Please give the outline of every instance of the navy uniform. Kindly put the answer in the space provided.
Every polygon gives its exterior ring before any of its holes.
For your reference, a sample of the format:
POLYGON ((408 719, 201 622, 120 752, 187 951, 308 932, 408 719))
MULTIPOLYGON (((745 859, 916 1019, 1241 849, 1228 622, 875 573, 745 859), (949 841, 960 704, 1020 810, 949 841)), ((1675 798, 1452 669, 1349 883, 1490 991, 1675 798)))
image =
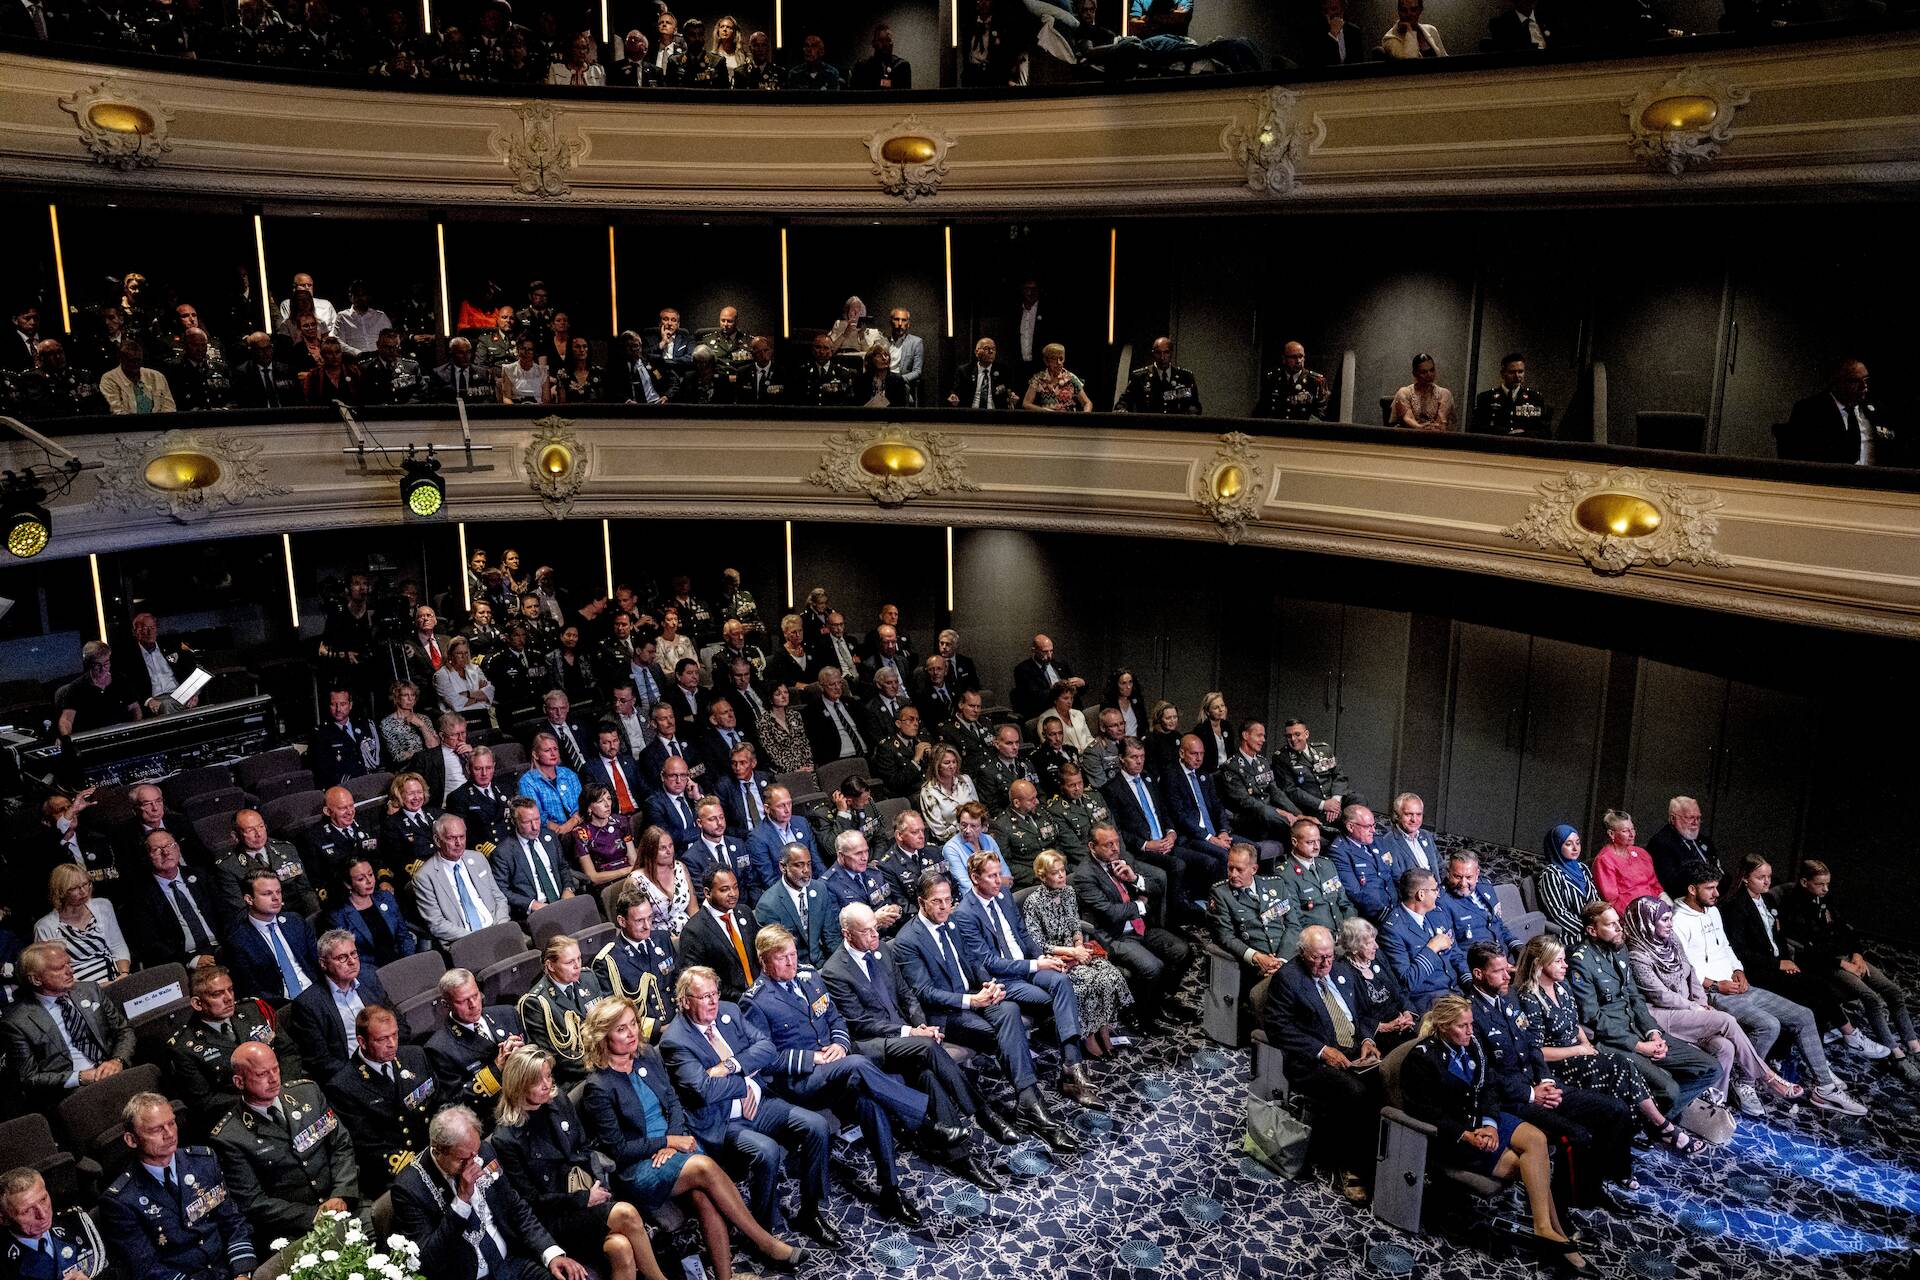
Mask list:
POLYGON ((674 1006, 671 996, 676 959, 663 931, 656 930, 645 939, 635 942, 618 932, 592 959, 592 968, 612 995, 626 1001, 635 1008, 641 1035, 650 1043, 657 1043, 660 1031, 673 1016, 674 1006))
POLYGON ((99 1206, 101 1221, 128 1273, 137 1280, 226 1280, 254 1272, 258 1261, 251 1231, 236 1203, 230 1198, 217 1159, 206 1146, 179 1146, 168 1169, 174 1185, 171 1190, 139 1161, 109 1185, 99 1206))
POLYGON ((889 929, 882 929, 883 934, 894 934, 918 908, 911 899, 902 899, 893 880, 871 864, 865 871, 856 872, 837 864, 818 883, 828 902, 827 909, 835 926, 824 930, 824 939, 829 955, 843 945, 844 938, 836 923, 845 907, 858 901, 877 912, 889 905, 899 906, 902 917, 889 929))
POLYGON ((1297 935, 1292 926, 1297 907, 1284 882, 1275 875, 1256 875, 1247 889, 1237 889, 1225 880, 1213 886, 1208 901, 1209 924, 1216 945, 1238 958, 1247 969, 1253 968, 1249 950, 1288 960, 1292 955, 1287 943, 1291 934, 1297 946, 1297 935))
POLYGON ((1160 367, 1156 362, 1131 370, 1119 407, 1124 412, 1198 415, 1203 412, 1196 377, 1190 370, 1177 366, 1160 367))
POLYGON ((1355 798, 1350 793, 1351 782, 1338 771, 1338 761, 1325 742, 1310 742, 1305 750, 1299 752, 1283 744, 1273 755, 1273 766, 1277 781, 1289 799, 1308 816, 1318 816, 1323 800, 1336 796, 1342 797, 1343 804, 1353 802, 1355 798))
POLYGON ((490 1124, 501 1081, 495 1067, 500 1045, 515 1035, 525 1037, 519 1016, 510 1006, 484 1006, 479 1023, 471 1029, 451 1018, 433 1033, 424 1046, 441 1098, 450 1103, 457 1098, 473 1108, 485 1124, 490 1124))
POLYGON ((396 883, 396 873, 382 858, 378 836, 356 820, 347 827, 336 827, 329 818, 323 818, 319 824, 308 829, 305 835, 309 859, 318 870, 318 896, 325 902, 330 888, 344 882, 344 873, 349 859, 364 856, 372 861, 376 875, 382 885, 390 886, 396 883))
POLYGON ((564 990, 545 972, 519 1000, 517 1010, 525 1031, 527 1043, 546 1050, 554 1055, 553 1074, 557 1083, 572 1084, 585 1078, 584 1051, 580 1037, 581 1023, 590 1007, 609 994, 593 971, 583 966, 578 980, 564 990))
POLYGON ((1047 802, 1045 810, 1058 826, 1060 838, 1059 851, 1065 855, 1070 869, 1088 860, 1093 828, 1097 825, 1112 825, 1114 821, 1111 811, 1098 791, 1089 787, 1078 800, 1070 800, 1064 795, 1055 796, 1047 802))
POLYGON ((448 794, 445 812, 458 815, 467 823, 468 848, 490 857, 500 842, 516 834, 510 806, 513 796, 496 783, 482 789, 470 780, 448 794))
POLYGON ((1003 857, 1013 872, 1015 889, 1026 888, 1036 883, 1033 873, 1033 863, 1038 854, 1049 849, 1058 850, 1061 828, 1048 809, 1037 807, 1031 814, 1023 814, 1011 806, 992 821, 992 833, 1001 848, 1003 857))
POLYGON ((1010 788, 1013 782, 1025 779, 1039 791, 1041 785, 1039 775, 1025 759, 1017 758, 1010 763, 996 751, 982 764, 970 771, 981 801, 993 816, 1010 808, 1010 788))
POLYGON ((438 1087, 424 1050, 401 1044, 394 1059, 378 1069, 357 1051, 327 1084, 326 1092, 350 1132, 359 1166, 361 1194, 372 1200, 387 1190, 399 1172, 427 1148, 428 1122, 436 1109, 438 1087))
POLYGON ((60 1280, 76 1271, 89 1278, 101 1275, 109 1267, 106 1246, 91 1217, 78 1209, 57 1211, 44 1237, 45 1249, 40 1248, 40 1240, 24 1241, 8 1231, 4 1248, 0 1248, 0 1280, 60 1280))
POLYGON ((1524 385, 1511 391, 1503 385, 1481 393, 1476 399, 1469 429, 1474 433, 1551 439, 1552 410, 1538 389, 1524 385))
POLYGON ((1342 922, 1358 914, 1342 885, 1337 868, 1324 856, 1305 862, 1290 854, 1275 867, 1271 878, 1279 882, 1281 889, 1294 903, 1283 942, 1283 955, 1291 956, 1296 951, 1300 933, 1308 926, 1317 924, 1326 927, 1337 939, 1342 922))
POLYGON ((1294 373, 1283 366, 1269 371, 1263 376, 1261 392, 1251 415, 1257 418, 1293 420, 1326 420, 1330 404, 1330 383, 1324 375, 1305 369, 1294 373))
POLYGON ((246 1043, 262 1043, 274 1049, 284 1078, 302 1077, 307 1071, 289 1037, 280 1035, 262 1011, 259 1000, 239 998, 233 1015, 219 1025, 197 1013, 166 1042, 169 1074, 187 1110, 203 1120, 216 1119, 241 1101, 233 1086, 232 1051, 246 1043))
POLYGON ((270 839, 265 847, 257 853, 238 847, 215 863, 212 877, 216 908, 229 923, 245 914, 244 895, 248 887, 247 877, 257 870, 274 872, 280 877, 285 911, 303 916, 311 915, 321 910, 321 902, 314 884, 307 874, 299 852, 289 842, 270 839))
POLYGON ((227 1113, 209 1133, 209 1143, 218 1158, 230 1193, 260 1237, 297 1239, 312 1227, 322 1202, 336 1197, 355 1208, 362 1199, 352 1140, 317 1084, 305 1079, 285 1082, 271 1114, 263 1115, 244 1102, 227 1113))
POLYGON ((1471 894, 1459 894, 1443 883, 1437 905, 1452 917, 1455 936, 1459 945, 1467 946, 1476 941, 1492 941, 1504 949, 1510 957, 1518 950, 1518 944, 1502 918, 1500 906, 1491 891, 1483 885, 1477 885, 1471 894))
POLYGON ((325 789, 355 777, 380 770, 382 761, 379 738, 370 722, 354 718, 344 726, 329 718, 318 727, 312 737, 307 758, 317 788, 325 789))
POLYGON ((1236 751, 1221 763, 1215 777, 1219 797, 1230 813, 1234 829, 1256 839, 1264 837, 1286 840, 1295 814, 1292 801, 1281 788, 1268 761, 1260 756, 1249 757, 1241 751, 1236 751))

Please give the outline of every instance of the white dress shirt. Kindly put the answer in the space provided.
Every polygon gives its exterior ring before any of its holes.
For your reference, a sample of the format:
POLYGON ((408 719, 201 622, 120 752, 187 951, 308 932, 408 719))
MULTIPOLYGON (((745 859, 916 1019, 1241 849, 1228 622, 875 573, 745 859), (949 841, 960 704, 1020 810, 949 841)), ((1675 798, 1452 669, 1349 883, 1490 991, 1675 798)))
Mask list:
POLYGON ((153 648, 139 647, 142 661, 149 674, 153 697, 157 698, 171 693, 179 686, 165 657, 156 644, 153 648))

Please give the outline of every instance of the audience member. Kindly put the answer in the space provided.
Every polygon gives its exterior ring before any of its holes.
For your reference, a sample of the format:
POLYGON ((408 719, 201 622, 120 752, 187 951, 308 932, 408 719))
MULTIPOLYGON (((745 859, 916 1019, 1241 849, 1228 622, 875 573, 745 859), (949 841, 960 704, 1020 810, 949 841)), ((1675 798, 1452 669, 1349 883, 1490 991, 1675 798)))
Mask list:
MULTIPOLYGON (((1477 397, 1469 430, 1476 433, 1552 439, 1552 411, 1541 392, 1526 383, 1526 361, 1523 353, 1513 352, 1501 357, 1500 384, 1477 397)), ((1515 0, 1515 9, 1507 16, 1511 19, 1520 18, 1520 4, 1532 4, 1535 0, 1515 0)), ((1497 17, 1490 22, 1498 40, 1501 19, 1497 17)), ((1530 10, 1523 21, 1529 24, 1534 20, 1530 10)))
POLYGON ((1661 894, 1661 887, 1649 851, 1634 844, 1635 832, 1632 816, 1623 811, 1609 809, 1602 818, 1608 834, 1608 843, 1595 853, 1592 868, 1594 881, 1600 896, 1624 916, 1629 904, 1641 896, 1661 894))
POLYGON ((229 1192, 258 1236, 299 1238, 326 1212, 355 1213, 364 1207, 352 1140, 317 1084, 305 1079, 285 1079, 276 1051, 264 1044, 245 1043, 231 1051, 232 1081, 239 1094, 237 1103, 209 1130, 208 1143, 219 1162, 229 1192))
MULTIPOLYGON (((1443 57, 1448 56, 1439 32, 1433 25, 1421 22, 1424 6, 1421 0, 1397 0, 1397 21, 1380 40, 1380 51, 1389 59, 1400 60, 1443 57)), ((1416 376, 1420 361, 1416 360, 1416 376)))
POLYGON ((107 1186, 99 1206, 102 1225, 118 1259, 132 1276, 250 1277, 259 1257, 240 1201, 229 1195, 218 1161, 207 1147, 179 1145, 177 1121, 172 1104, 161 1094, 141 1091, 127 1100, 122 1111, 123 1142, 135 1155, 134 1163, 107 1186), (185 1200, 182 1188, 195 1187, 194 1199, 185 1200))
MULTIPOLYGON (((1436 365, 1433 356, 1420 352, 1412 360, 1413 382, 1399 389, 1393 398, 1389 411, 1389 426, 1425 431, 1453 431, 1458 429, 1452 393, 1446 388, 1437 385, 1436 365)), ((1411 10, 1417 18, 1421 0, 1399 0, 1402 15, 1411 10)), ((1437 34, 1430 25, 1417 28, 1436 40, 1437 34)), ((1389 53, 1390 57, 1404 57, 1417 55, 1389 53)), ((1400 26, 1407 26, 1407 19, 1403 16, 1400 26)))
POLYGON ((1423 1012, 1439 997, 1464 986, 1468 976, 1464 943, 1455 934, 1452 916, 1439 905, 1439 882, 1433 874, 1414 868, 1401 873, 1398 880, 1398 902, 1380 924, 1381 945, 1416 1011, 1423 1012))
POLYGON ((1585 933, 1584 910, 1601 899, 1583 859, 1580 833, 1571 825, 1559 824, 1548 830, 1544 840, 1544 860, 1536 881, 1536 891, 1541 910, 1563 941, 1577 942, 1585 933))
POLYGON ((1624 947, 1618 912, 1610 904, 1599 900, 1583 910, 1584 935, 1567 955, 1581 1026, 1592 1028, 1598 1046, 1638 1072, 1662 1112, 1671 1116, 1711 1088, 1718 1075, 1718 1062, 1682 1040, 1668 1041, 1653 1018, 1633 978, 1624 947))
POLYGON ((328 1082, 347 1065, 353 1052, 358 1016, 368 1007, 387 1007, 388 995, 376 972, 363 965, 354 935, 345 930, 335 928, 321 935, 315 946, 321 976, 302 995, 280 1011, 286 1033, 313 1078, 328 1082))
POLYGON ((34 1109, 52 1111, 71 1090, 116 1075, 134 1063, 135 1035, 120 1006, 98 983, 77 979, 65 948, 59 942, 37 941, 20 951, 21 997, 0 1021, 8 1075, 23 1090, 21 1100, 34 1109))
MULTIPOLYGON (((1857 1003, 1864 1009, 1881 1046, 1889 1048, 1896 1068, 1911 1083, 1920 1083, 1920 1045, 1904 993, 1897 982, 1862 954, 1865 944, 1851 926, 1836 914, 1829 898, 1832 876, 1826 863, 1811 858, 1801 862, 1798 883, 1784 890, 1780 915, 1781 933, 1807 963, 1806 970, 1815 982, 1825 981, 1834 997, 1842 1003, 1857 1003)), ((1856 1030, 1846 1035, 1847 1046, 1877 1059, 1868 1047, 1874 1043, 1856 1030)))

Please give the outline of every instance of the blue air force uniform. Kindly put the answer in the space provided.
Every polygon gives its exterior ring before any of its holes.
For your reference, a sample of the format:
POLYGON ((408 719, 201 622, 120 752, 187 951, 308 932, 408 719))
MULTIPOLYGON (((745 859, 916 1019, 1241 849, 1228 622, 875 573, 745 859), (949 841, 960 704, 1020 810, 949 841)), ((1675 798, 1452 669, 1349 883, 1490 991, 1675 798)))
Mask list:
POLYGON ((1493 941, 1511 957, 1519 946, 1500 915, 1500 907, 1493 894, 1483 885, 1477 885, 1471 894, 1460 894, 1443 885, 1438 905, 1451 917, 1457 942, 1462 946, 1469 946, 1475 942, 1493 941))
POLYGON ((59 1280, 75 1269, 89 1277, 98 1276, 107 1266, 106 1247, 90 1216, 76 1208, 57 1212, 44 1236, 25 1241, 9 1232, 4 1247, 0 1247, 0 1280, 59 1280))
POLYGON ((139 1161, 110 1184, 99 1207, 106 1232, 134 1280, 228 1280, 235 1276, 252 1274, 258 1261, 250 1228, 237 1205, 229 1197, 220 1166, 210 1149, 204 1146, 180 1146, 164 1173, 172 1188, 139 1161))

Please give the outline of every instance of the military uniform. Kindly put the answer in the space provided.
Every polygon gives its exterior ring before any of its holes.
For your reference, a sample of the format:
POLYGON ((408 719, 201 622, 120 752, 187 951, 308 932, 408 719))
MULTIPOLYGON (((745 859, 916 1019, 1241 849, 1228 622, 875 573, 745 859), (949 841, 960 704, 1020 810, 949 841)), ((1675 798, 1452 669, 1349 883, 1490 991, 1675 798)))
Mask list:
POLYGON ((872 807, 862 809, 834 812, 828 819, 828 831, 825 838, 820 842, 824 850, 832 848, 838 835, 846 831, 859 831, 866 839, 870 850, 882 841, 881 826, 877 813, 872 807))
POLYGON ((991 757, 969 772, 974 781, 981 801, 992 815, 997 815, 1010 807, 1010 788, 1013 782, 1024 779, 1039 789, 1040 785, 1039 774, 1023 759, 1017 758, 1010 763, 996 752, 991 757))
POLYGON ((1108 781, 1119 774, 1119 743, 1103 737, 1096 737, 1080 754, 1078 762, 1089 792, 1096 792, 1108 781))
POLYGON ((1089 847, 1095 825, 1113 825, 1113 816, 1100 793, 1090 788, 1076 801, 1070 801, 1063 795, 1054 797, 1046 803, 1045 810, 1059 826, 1059 849, 1066 857, 1070 869, 1089 859, 1089 847))
POLYGON ((1290 371, 1283 366, 1264 374, 1259 399, 1253 410, 1253 417, 1292 420, 1326 420, 1330 405, 1330 384, 1324 375, 1310 370, 1290 371))
POLYGON ((423 398, 424 382, 418 361, 407 357, 398 357, 390 364, 377 356, 360 363, 363 395, 367 404, 407 404, 423 398))
POLYGON ((1234 829, 1253 838, 1265 836, 1285 840, 1293 819, 1292 802, 1278 784, 1271 766, 1263 757, 1247 757, 1243 752, 1236 751, 1221 763, 1215 777, 1219 797, 1230 813, 1234 829))
POLYGON ((450 1018, 435 1031, 424 1046, 441 1098, 450 1103, 457 1099, 473 1107, 485 1123, 490 1123, 502 1081, 495 1067, 500 1045, 515 1035, 524 1036, 524 1029, 514 1009, 504 1006, 484 1006, 479 1023, 472 1030, 450 1018))
POLYGON ((1061 769, 1068 764, 1079 765, 1079 753, 1070 745, 1063 743, 1058 749, 1044 746, 1035 750, 1030 760, 1031 765, 1040 776, 1042 793, 1047 796, 1058 794, 1061 790, 1059 777, 1061 769))
POLYGON ((992 820, 992 832, 1002 851, 1003 857, 1013 871, 1015 889, 1022 889, 1034 885, 1033 863, 1038 854, 1049 849, 1059 849, 1059 840, 1062 829, 1048 809, 1036 807, 1032 814, 1024 814, 1011 807, 992 820))
POLYGON ((1357 914, 1341 883, 1337 869, 1323 856, 1303 864, 1297 857, 1288 856, 1279 863, 1270 879, 1277 881, 1282 892, 1294 902, 1296 909, 1288 913, 1289 919, 1280 954, 1290 956, 1295 953, 1300 933, 1308 926, 1317 924, 1328 928, 1337 939, 1341 923, 1357 914))
POLYGON ((777 90, 785 87, 785 73, 783 68, 770 61, 764 64, 748 61, 733 71, 733 87, 737 90, 777 90))
POLYGON ((1503 385, 1480 394, 1476 399, 1470 427, 1470 432, 1548 439, 1552 438, 1551 422, 1552 412, 1544 396, 1533 387, 1525 385, 1511 391, 1503 385))
POLYGON ((703 49, 698 55, 684 49, 670 56, 663 71, 663 84, 669 87, 715 88, 722 89, 729 87, 729 69, 725 58, 714 52, 703 49))
POLYGON ((0 1247, 0 1280, 60 1280, 76 1271, 83 1277, 97 1277, 108 1269, 109 1261, 106 1246, 91 1217, 77 1208, 56 1212, 46 1234, 47 1253, 24 1243, 11 1232, 7 1233, 4 1247, 0 1247))
MULTIPOLYGON (((919 879, 926 869, 939 869, 944 874, 948 873, 947 865, 938 846, 930 842, 916 854, 910 854, 897 844, 889 846, 885 854, 870 865, 869 873, 875 872, 885 878, 892 893, 892 900, 901 905, 904 916, 910 917, 918 908, 919 879)), ((956 894, 962 886, 955 885, 956 894)))
POLYGON ((1463 947, 1477 941, 1493 941, 1511 956, 1518 950, 1518 944, 1504 921, 1498 901, 1486 885, 1477 885, 1471 894, 1460 894, 1442 883, 1438 906, 1453 918, 1455 936, 1463 947))
POLYGON ((231 1054, 243 1043, 262 1043, 274 1049, 284 1079, 303 1076, 306 1070, 289 1037, 279 1035, 263 1013, 259 1001, 241 997, 224 1030, 197 1014, 167 1040, 169 1073, 187 1110, 206 1120, 221 1116, 240 1101, 232 1082, 231 1054))
POLYGON ((677 957, 657 932, 637 944, 619 933, 592 958, 592 967, 610 993, 634 1006, 642 1036, 651 1043, 658 1043, 660 1031, 673 1015, 674 1005, 671 996, 677 957))
POLYGON ((351 1137, 317 1085, 305 1079, 284 1082, 277 1104, 279 1120, 263 1115, 244 1103, 233 1108, 211 1131, 208 1141, 219 1161, 230 1193, 260 1237, 270 1240, 280 1236, 297 1239, 313 1226, 320 1204, 335 1197, 356 1208, 362 1196, 351 1137))
POLYGON ((427 1148, 428 1122, 436 1109, 438 1088, 424 1050, 403 1044, 390 1064, 391 1077, 377 1070, 357 1051, 327 1085, 327 1092, 351 1136, 359 1166, 361 1194, 372 1200, 388 1190, 397 1174, 427 1148))
POLYGON ((881 741, 870 758, 874 774, 891 795, 912 796, 917 793, 923 777, 923 770, 914 760, 914 752, 922 740, 917 738, 910 741, 894 732, 881 741))
POLYGON ((504 713, 536 708, 547 686, 547 665, 533 647, 533 636, 529 635, 527 649, 503 648, 492 654, 484 664, 485 674, 496 687, 496 702, 504 713))
POLYGON ((793 382, 797 385, 793 403, 812 406, 839 405, 844 401, 848 384, 847 374, 841 367, 831 362, 823 367, 811 359, 801 365, 793 382))
MULTIPOLYGON (((310 740, 308 762, 318 788, 329 784, 329 780, 342 781, 380 770, 382 761, 379 738, 370 722, 360 719, 351 720, 351 735, 336 721, 327 718, 321 724, 310 740)), ((363 660, 370 656, 362 651, 363 660)))
POLYGON ((101 1223, 134 1280, 228 1280, 237 1275, 251 1275, 257 1262, 252 1233, 237 1204, 230 1198, 216 1158, 206 1146, 180 1146, 170 1167, 176 1183, 172 1192, 138 1161, 109 1185, 99 1206, 101 1223))
POLYGON ((473 366, 484 370, 491 371, 514 361, 515 356, 513 339, 500 334, 497 328, 471 340, 473 366))
POLYGON ((1247 889, 1236 889, 1224 881, 1212 887, 1208 904, 1210 926, 1215 943, 1250 967, 1246 952, 1250 949, 1284 960, 1290 958, 1289 937, 1297 938, 1292 925, 1297 906, 1284 881, 1275 875, 1256 875, 1247 889))
POLYGON ((225 362, 210 356, 204 363, 195 363, 182 359, 171 361, 161 367, 179 412, 226 408, 232 405, 232 383, 225 362))
MULTIPOLYGON (((715 331, 704 340, 714 355, 717 372, 732 387, 737 388, 740 376, 751 360, 750 337, 737 329, 730 335, 715 331)), ((754 622, 744 618, 740 619, 751 627, 754 622)), ((723 602, 723 616, 735 616, 726 614, 723 602)), ((752 604, 750 595, 747 602, 750 608, 752 604)))
POLYGON ((1350 801, 1350 781, 1338 771, 1337 760, 1325 743, 1310 742, 1304 752, 1283 746, 1273 754, 1273 768, 1278 783, 1289 799, 1307 815, 1316 816, 1325 799, 1340 795, 1345 803, 1350 801))
POLYGON ((19 372, 14 377, 12 399, 23 415, 33 417, 59 417, 104 414, 107 409, 96 384, 83 378, 69 366, 58 370, 39 369, 19 372))
POLYGON ((248 886, 247 877, 257 870, 271 870, 280 876, 284 910, 303 916, 318 912, 322 906, 314 882, 308 875, 298 851, 289 842, 271 839, 257 855, 240 847, 216 862, 212 876, 216 907, 229 921, 245 913, 244 895, 248 886))
POLYGON ((990 733, 991 726, 980 720, 969 722, 956 718, 939 726, 938 738, 960 752, 964 770, 971 773, 979 761, 993 754, 990 733))
POLYGON ((1121 411, 1141 413, 1169 413, 1198 415, 1202 413, 1200 394, 1195 376, 1190 370, 1177 366, 1162 368, 1155 362, 1131 371, 1120 405, 1121 411))
POLYGON ((377 878, 382 884, 391 885, 396 882, 396 872, 381 858, 379 837, 357 821, 346 827, 336 827, 330 819, 323 819, 318 825, 309 829, 305 835, 309 858, 318 874, 316 892, 322 901, 326 900, 330 887, 343 883, 345 868, 350 858, 364 856, 372 860, 377 878))
POLYGON ((530 990, 520 998, 516 1009, 525 1028, 527 1042, 555 1055, 553 1074, 556 1080, 569 1084, 584 1079, 586 1072, 580 1035, 581 1022, 591 1007, 608 994, 597 975, 584 966, 578 980, 563 993, 548 974, 543 973, 530 990))

